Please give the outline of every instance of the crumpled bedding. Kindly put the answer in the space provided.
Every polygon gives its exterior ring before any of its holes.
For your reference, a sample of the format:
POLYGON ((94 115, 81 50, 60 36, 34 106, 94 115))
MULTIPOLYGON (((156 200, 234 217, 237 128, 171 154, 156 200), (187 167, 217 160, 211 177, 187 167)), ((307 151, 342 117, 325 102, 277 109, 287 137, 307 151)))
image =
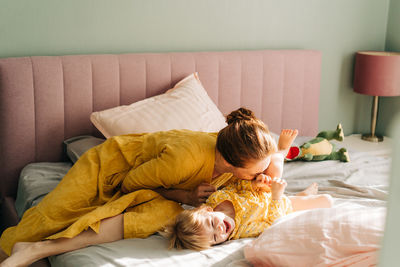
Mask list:
POLYGON ((71 162, 56 162, 54 163, 44 162, 32 163, 25 166, 21 172, 19 179, 19 183, 15 205, 18 216, 21 218, 24 212, 31 207, 36 206, 44 197, 48 193, 55 188, 72 166, 71 162))
POLYGON ((386 206, 386 201, 388 194, 388 188, 391 160, 390 154, 386 153, 362 152, 353 152, 349 151, 351 161, 347 163, 343 163, 335 161, 309 162, 291 162, 285 164, 284 173, 285 178, 288 182, 287 193, 292 194, 301 190, 313 182, 319 183, 319 192, 329 194, 335 198, 337 204, 342 203, 374 207, 377 206, 386 206))
POLYGON ((386 207, 362 208, 348 207, 336 207, 328 209, 318 209, 296 212, 282 218, 265 231, 256 239, 244 247, 246 259, 256 266, 283 266, 300 267, 346 266, 350 263, 367 264, 361 266, 377 266, 377 254, 384 231, 386 212, 386 207))
POLYGON ((245 246, 245 260, 233 262, 230 266, 337 266, 376 266, 378 262, 378 255, 381 239, 383 238, 386 213, 386 201, 388 193, 391 159, 390 151, 358 152, 349 148, 349 152, 351 160, 348 164, 335 161, 311 162, 290 162, 285 165, 284 175, 288 182, 287 193, 294 194, 314 182, 319 183, 319 192, 329 194, 334 197, 334 208, 327 210, 314 210, 295 213, 282 218, 269 228, 262 235, 245 246))
MULTIPOLYGON (((348 164, 336 161, 308 162, 294 162, 286 163, 284 169, 284 177, 288 182, 286 194, 294 194, 304 189, 313 182, 317 182, 321 193, 328 193, 334 197, 335 207, 358 208, 368 208, 385 207, 388 193, 388 182, 390 170, 391 159, 388 151, 360 152, 348 148, 351 160, 348 164)), ((244 239, 231 241, 202 252, 168 250, 166 241, 160 235, 154 235, 146 239, 131 239, 90 247, 56 256, 50 258, 52 266, 190 266, 250 266, 244 257, 243 247, 255 239, 244 239)), ((31 200, 36 197, 30 196, 31 200)))

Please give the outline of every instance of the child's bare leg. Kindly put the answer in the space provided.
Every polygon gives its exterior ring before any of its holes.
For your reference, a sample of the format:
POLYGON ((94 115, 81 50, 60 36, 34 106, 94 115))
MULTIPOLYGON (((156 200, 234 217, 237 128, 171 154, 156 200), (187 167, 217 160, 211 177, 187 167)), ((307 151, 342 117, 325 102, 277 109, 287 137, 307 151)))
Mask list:
POLYGON ((298 133, 297 129, 293 130, 289 129, 285 129, 281 131, 281 132, 278 143, 278 153, 275 153, 271 155, 271 162, 267 169, 263 172, 266 175, 272 178, 277 177, 282 178, 284 159, 287 154, 289 149, 292 144, 298 133))
POLYGON ((298 130, 296 129, 283 129, 280 134, 278 142, 278 150, 281 151, 286 151, 285 157, 287 153, 287 152, 291 146, 294 140, 298 134, 298 130))
POLYGON ((87 247, 87 246, 111 242, 123 239, 123 213, 114 217, 108 218, 101 221, 100 229, 98 234, 91 229, 87 230, 72 238, 61 238, 53 240, 47 240, 36 242, 20 242, 15 244, 11 256, 2 263, 0 265, 2 267, 17 267, 27 266, 36 261, 43 258, 87 247))
POLYGON ((281 178, 283 173, 284 155, 280 153, 275 153, 271 155, 271 161, 268 167, 263 173, 271 178, 277 177, 281 178))
POLYGON ((304 190, 296 194, 296 196, 301 196, 316 195, 318 192, 318 185, 317 183, 313 183, 304 190))
POLYGON ((326 194, 322 194, 318 195, 298 196, 292 196, 288 198, 291 200, 293 211, 297 211, 304 210, 319 208, 329 208, 333 206, 333 200, 331 196, 326 194))

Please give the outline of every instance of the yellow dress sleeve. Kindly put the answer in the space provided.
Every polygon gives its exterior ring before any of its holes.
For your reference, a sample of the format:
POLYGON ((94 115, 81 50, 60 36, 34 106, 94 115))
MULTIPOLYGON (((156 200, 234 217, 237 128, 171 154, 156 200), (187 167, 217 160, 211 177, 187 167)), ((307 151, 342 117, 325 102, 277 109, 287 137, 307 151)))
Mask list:
POLYGON ((150 134, 144 138, 142 150, 138 159, 134 161, 132 168, 126 175, 121 185, 122 192, 131 192, 140 189, 151 189, 159 187, 190 190, 194 188, 202 182, 210 182, 214 166, 215 154, 215 143, 216 137, 211 134, 199 132, 172 130, 174 131, 161 132, 150 134))
POLYGON ((181 149, 173 148, 166 146, 158 156, 151 159, 136 167, 129 171, 122 184, 122 188, 123 192, 131 192, 140 189, 150 189, 160 187, 169 188, 181 183, 186 179, 192 176, 193 173, 197 167, 194 160, 191 159, 191 153, 185 153, 181 149))

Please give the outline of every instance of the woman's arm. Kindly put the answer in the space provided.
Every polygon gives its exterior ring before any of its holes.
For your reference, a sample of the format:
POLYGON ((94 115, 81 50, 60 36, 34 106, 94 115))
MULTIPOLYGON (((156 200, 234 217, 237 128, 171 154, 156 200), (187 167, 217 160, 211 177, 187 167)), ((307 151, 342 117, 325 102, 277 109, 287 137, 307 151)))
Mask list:
POLYGON ((215 187, 207 183, 202 183, 192 190, 173 189, 157 188, 153 190, 161 195, 165 198, 171 200, 181 203, 197 207, 204 203, 211 194, 216 191, 215 187))
POLYGON ((166 188, 170 188, 178 184, 192 176, 198 166, 194 166, 190 164, 193 160, 193 156, 188 150, 183 147, 171 146, 166 146, 160 149, 159 153, 154 153, 154 157, 133 168, 128 172, 121 185, 121 191, 127 193, 141 189, 153 189, 161 187, 166 188))
POLYGON ((170 144, 158 147, 157 150, 152 152, 152 157, 147 159, 142 163, 137 166, 135 166, 128 172, 121 185, 121 191, 127 193, 141 189, 153 189, 161 187, 167 189, 179 187, 178 185, 185 183, 192 184, 184 189, 186 189, 200 183, 210 177, 204 177, 201 170, 204 168, 206 160, 210 155, 201 150, 201 145, 191 145, 177 143, 170 144))
POLYGON ((186 169, 179 165, 175 159, 169 155, 164 153, 159 156, 161 157, 154 158, 129 171, 123 181, 121 187, 121 191, 124 193, 128 193, 136 190, 143 189, 152 189, 160 187, 168 188, 174 185, 179 184, 181 179, 187 175, 186 173, 183 173, 186 169))

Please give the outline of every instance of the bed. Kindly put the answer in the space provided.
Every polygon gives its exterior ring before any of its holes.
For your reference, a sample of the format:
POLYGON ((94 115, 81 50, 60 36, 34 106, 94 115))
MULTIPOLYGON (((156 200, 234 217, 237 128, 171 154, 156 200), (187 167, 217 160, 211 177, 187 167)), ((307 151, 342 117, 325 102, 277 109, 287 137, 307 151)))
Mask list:
MULTIPOLYGON (((318 133, 318 106, 321 69, 321 52, 309 50, 260 50, 255 51, 165 53, 105 55, 85 55, 8 58, 0 59, 0 136, 1 200, 1 232, 7 227, 16 224, 25 209, 39 201, 51 187, 56 185, 63 175, 71 166, 71 154, 66 153, 71 141, 97 138, 92 145, 102 142, 105 137, 93 124, 90 119, 92 113, 141 101, 164 93, 190 74, 196 73, 210 98, 223 115, 241 106, 249 107, 267 124, 273 133, 278 133, 283 128, 297 128, 301 135, 295 140, 299 144, 318 133), (34 196, 26 194, 25 187, 41 179, 50 172, 52 179, 48 187, 40 187, 30 191, 34 196)), ((287 194, 294 194, 313 182, 319 182, 321 192, 332 194, 335 199, 335 208, 350 207, 357 209, 378 209, 384 213, 390 162, 389 152, 370 153, 360 152, 349 147, 351 163, 343 163, 335 161, 315 162, 292 162, 285 165, 284 175, 288 182, 287 194)), ((202 252, 166 250, 166 241, 158 234, 146 239, 130 239, 83 249, 49 258, 53 266, 187 266, 189 262, 193 266, 249 266, 250 262, 246 249, 252 246, 254 239, 244 239, 230 242, 202 252)), ((36 266, 49 266, 48 260, 41 260, 36 266)), ((377 247, 375 243, 365 252, 375 252, 377 247)), ((383 226, 377 231, 383 234, 383 226)))

